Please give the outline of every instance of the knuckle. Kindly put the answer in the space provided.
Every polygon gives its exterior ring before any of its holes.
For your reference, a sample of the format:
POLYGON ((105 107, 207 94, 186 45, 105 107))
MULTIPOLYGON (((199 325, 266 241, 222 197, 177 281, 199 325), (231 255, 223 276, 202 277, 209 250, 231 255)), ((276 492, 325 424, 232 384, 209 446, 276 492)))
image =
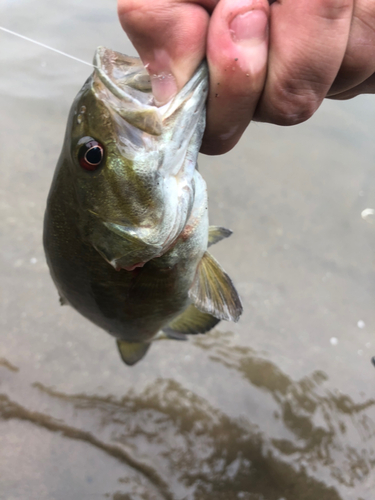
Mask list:
POLYGON ((142 32, 151 33, 155 27, 155 20, 157 19, 159 23, 163 23, 164 19, 168 20, 172 9, 168 9, 164 0, 155 0, 151 6, 143 0, 120 0, 118 4, 118 13, 122 24, 125 29, 129 29, 129 31, 135 32, 139 31, 142 32))
POLYGON ((361 39, 366 41, 368 40, 372 42, 374 41, 375 27, 375 2, 363 2, 365 3, 356 6, 354 10, 353 17, 353 23, 352 32, 354 27, 362 36, 361 39))
POLYGON ((353 0, 319 0, 316 5, 318 10, 317 10, 319 17, 328 20, 335 20, 343 18, 350 16, 353 8, 353 0))
POLYGON ((320 105, 321 100, 314 90, 306 89, 300 91, 296 91, 295 87, 285 87, 283 88, 279 88, 272 100, 270 114, 272 117, 272 122, 278 125, 291 126, 304 122, 311 118, 320 105))

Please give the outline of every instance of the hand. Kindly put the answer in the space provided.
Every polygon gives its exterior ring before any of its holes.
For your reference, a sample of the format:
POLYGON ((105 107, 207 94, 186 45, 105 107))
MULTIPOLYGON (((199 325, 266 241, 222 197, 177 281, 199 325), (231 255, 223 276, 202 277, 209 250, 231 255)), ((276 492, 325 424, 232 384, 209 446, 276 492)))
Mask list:
POLYGON ((325 97, 340 99, 375 91, 375 0, 284 0, 275 2, 269 7, 267 0, 117 0, 120 22, 138 51, 151 76, 154 95, 160 103, 166 102, 188 81, 203 58, 207 57, 210 75, 210 90, 207 108, 207 125, 201 151, 208 154, 220 154, 230 150, 237 142, 252 119, 282 125, 293 125, 306 120, 313 115, 325 97))

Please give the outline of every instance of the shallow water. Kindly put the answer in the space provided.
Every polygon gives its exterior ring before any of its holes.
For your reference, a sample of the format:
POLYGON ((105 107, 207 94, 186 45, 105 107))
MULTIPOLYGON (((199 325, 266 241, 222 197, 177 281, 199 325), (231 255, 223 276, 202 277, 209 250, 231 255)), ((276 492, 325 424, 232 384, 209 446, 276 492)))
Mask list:
MULTIPOLYGON (((60 307, 45 262, 42 246, 42 221, 46 197, 60 150, 70 103, 90 72, 88 67, 0 32, 1 260, 0 425, 0 500, 62 500, 69 499, 152 500, 156 499, 191 500, 372 500, 375 484, 375 369, 370 360, 375 353, 375 225, 370 217, 360 217, 364 209, 375 208, 375 141, 375 100, 369 95, 344 103, 326 102, 309 123, 286 129, 254 123, 234 151, 220 158, 201 157, 200 166, 209 188, 211 222, 234 229, 232 238, 214 247, 213 253, 232 277, 243 299, 245 312, 239 324, 221 323, 213 332, 186 342, 156 342, 143 362, 131 369, 121 363, 113 339, 66 307, 60 307)), ((0 5, 2 25, 89 61, 97 44, 130 54, 135 54, 118 24, 115 7, 102 0, 87 2, 38 1, 31 9, 25 0, 7 0, 0 5)))

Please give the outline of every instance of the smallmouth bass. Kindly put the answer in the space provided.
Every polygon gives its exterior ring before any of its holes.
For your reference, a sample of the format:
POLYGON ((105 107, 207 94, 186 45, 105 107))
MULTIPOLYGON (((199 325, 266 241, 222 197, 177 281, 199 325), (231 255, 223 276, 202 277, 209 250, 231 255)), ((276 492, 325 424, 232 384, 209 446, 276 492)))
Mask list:
POLYGON ((230 235, 231 231, 218 227, 209 228, 206 184, 197 169, 197 158, 205 126, 205 104, 208 86, 207 66, 203 62, 190 81, 168 104, 158 108, 154 103, 149 76, 139 59, 99 47, 94 58, 95 69, 73 102, 68 121, 65 139, 48 198, 44 224, 44 246, 48 265, 62 304, 69 304, 85 317, 115 337, 123 362, 132 366, 146 354, 152 340, 163 332, 168 337, 182 339, 187 334, 206 333, 222 319, 237 321, 242 313, 241 301, 230 279, 217 262, 207 251, 208 246, 230 235))

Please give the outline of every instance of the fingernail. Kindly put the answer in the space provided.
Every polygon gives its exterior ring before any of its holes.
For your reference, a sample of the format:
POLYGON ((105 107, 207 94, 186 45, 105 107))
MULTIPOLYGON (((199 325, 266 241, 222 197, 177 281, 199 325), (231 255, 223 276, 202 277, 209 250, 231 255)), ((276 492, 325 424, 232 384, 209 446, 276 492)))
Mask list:
POLYGON ((252 10, 241 14, 237 15, 231 22, 229 27, 233 41, 237 43, 253 40, 261 40, 265 38, 267 34, 268 18, 266 13, 262 10, 252 10))
POLYGON ((176 81, 173 75, 170 73, 163 72, 158 74, 150 74, 152 90, 156 105, 160 106, 165 104, 175 96, 178 90, 176 81))

